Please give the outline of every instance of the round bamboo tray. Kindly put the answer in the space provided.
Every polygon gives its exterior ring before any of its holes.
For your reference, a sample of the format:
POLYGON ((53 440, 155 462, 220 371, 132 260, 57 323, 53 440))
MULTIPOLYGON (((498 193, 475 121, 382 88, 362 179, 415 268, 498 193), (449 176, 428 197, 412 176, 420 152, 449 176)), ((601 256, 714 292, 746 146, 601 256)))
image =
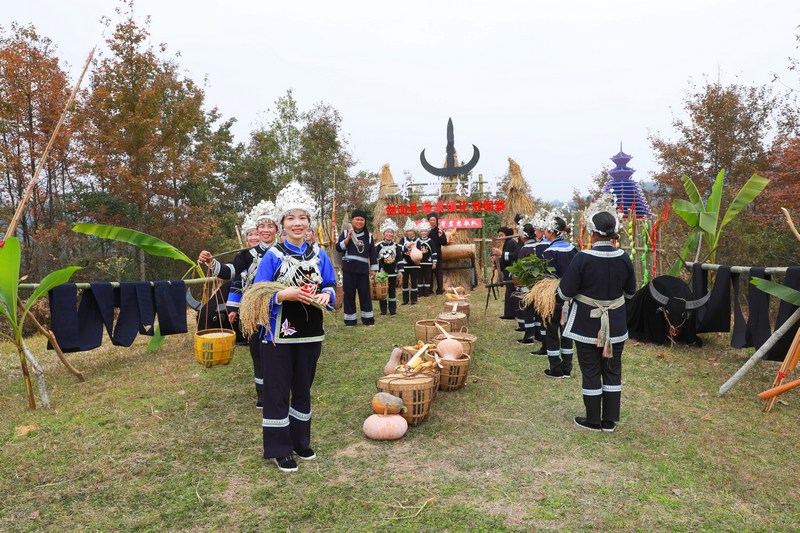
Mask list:
POLYGON ((438 315, 437 320, 445 321, 449 323, 450 325, 449 331, 454 332, 460 331, 468 326, 468 318, 466 314, 461 312, 451 313, 453 312, 443 312, 438 315))
POLYGON ((470 316, 470 312, 471 308, 470 302, 466 301, 458 300, 445 300, 442 307, 444 312, 461 312, 465 314, 468 320, 470 316))
POLYGON ((435 336, 440 333, 435 324, 437 324, 447 331, 451 331, 450 322, 441 320, 420 320, 415 323, 415 330, 416 338, 422 342, 427 343, 435 336))
POLYGON ((387 392, 401 398, 407 411, 401 414, 406 420, 410 426, 415 426, 427 419, 436 388, 435 380, 433 376, 425 374, 407 375, 397 373, 379 378, 376 382, 377 391, 387 392))
MULTIPOLYGON (((454 391, 464 386, 466 382, 471 361, 471 357, 465 354, 461 359, 455 360, 447 360, 440 357, 440 361, 443 367, 439 371, 440 378, 439 385, 439 390, 444 391, 454 391)), ((432 351, 430 350, 423 355, 424 361, 431 361, 435 359, 432 351)))
POLYGON ((195 337, 194 348, 196 360, 201 364, 209 368, 218 365, 226 365, 231 361, 235 344, 236 334, 233 330, 225 329, 206 329, 196 332, 195 337))
MULTIPOLYGON (((476 335, 465 332, 454 332, 449 335, 457 340, 462 344, 465 354, 470 355, 473 353, 477 339, 476 335)), ((438 346, 439 341, 446 339, 444 335, 440 333, 441 334, 435 336, 431 341, 438 346)))
POLYGON ((370 282, 370 287, 372 300, 378 301, 383 300, 388 296, 388 281, 382 282, 376 282, 372 279, 370 282))

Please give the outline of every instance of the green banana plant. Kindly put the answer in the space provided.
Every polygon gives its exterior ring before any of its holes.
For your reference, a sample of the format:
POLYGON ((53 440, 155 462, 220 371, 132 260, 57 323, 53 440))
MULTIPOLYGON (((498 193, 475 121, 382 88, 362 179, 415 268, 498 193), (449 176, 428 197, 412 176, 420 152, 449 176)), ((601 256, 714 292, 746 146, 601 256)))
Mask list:
MULTIPOLYGON (((680 253, 681 259, 686 260, 690 253, 700 246, 701 237, 709 253, 708 260, 714 264, 723 228, 740 212, 760 194, 769 183, 769 179, 753 174, 738 192, 726 211, 720 223, 719 219, 725 175, 725 169, 721 169, 717 175, 707 202, 703 200, 697 187, 690 177, 685 175, 681 177, 682 182, 689 201, 678 199, 673 201, 673 209, 687 224, 691 230, 680 253)), ((679 274, 683 262, 677 261, 672 267, 669 274, 675 276, 679 274)))
POLYGON ((800 307, 800 291, 797 290, 773 281, 759 278, 751 278, 751 284, 755 285, 762 291, 794 305, 800 307))
POLYGON ((50 406, 44 382, 44 376, 40 366, 23 341, 22 334, 25 321, 34 302, 54 288, 69 281, 73 273, 82 267, 72 266, 52 272, 45 276, 19 312, 19 299, 18 294, 21 253, 19 240, 15 237, 9 237, 0 251, 0 312, 11 325, 12 337, 1 333, 0 337, 14 344, 18 351, 28 394, 29 404, 32 409, 36 408, 34 393, 28 370, 27 361, 31 362, 38 379, 40 397, 44 406, 50 406))
MULTIPOLYGON (((176 247, 162 240, 148 234, 127 228, 109 225, 90 223, 78 223, 73 226, 72 231, 129 244, 136 246, 152 256, 165 257, 185 262, 191 266, 187 274, 194 271, 201 277, 205 276, 199 265, 176 247)), ((164 342, 164 338, 160 333, 158 326, 154 332, 153 338, 148 345, 147 350, 151 352, 157 351, 164 342)))

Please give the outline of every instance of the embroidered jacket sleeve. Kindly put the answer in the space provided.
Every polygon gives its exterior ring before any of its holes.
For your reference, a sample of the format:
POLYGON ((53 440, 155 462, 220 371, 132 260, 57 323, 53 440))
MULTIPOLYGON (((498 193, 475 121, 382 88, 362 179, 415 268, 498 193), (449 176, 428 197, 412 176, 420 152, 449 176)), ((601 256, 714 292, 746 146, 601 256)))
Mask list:
POLYGON ((377 256, 376 252, 373 238, 371 232, 369 235, 368 249, 369 251, 370 271, 377 272, 379 267, 378 265, 377 256))
POLYGON ((337 242, 336 246, 337 250, 343 253, 347 252, 347 246, 344 242, 348 232, 346 231, 342 231, 337 242))
POLYGON ((397 273, 403 273, 405 265, 405 259, 404 248, 401 243, 394 244, 396 248, 397 268, 397 273))
POLYGON ((236 254, 232 262, 223 264, 218 262, 215 258, 212 263, 212 267, 214 275, 221 279, 228 280, 237 280, 241 275, 241 273, 247 270, 252 262, 253 256, 250 252, 250 250, 244 250, 236 254))
POLYGON ((509 266, 515 262, 516 262, 518 253, 516 242, 512 239, 507 239, 504 244, 501 257, 501 268, 505 270, 509 266))

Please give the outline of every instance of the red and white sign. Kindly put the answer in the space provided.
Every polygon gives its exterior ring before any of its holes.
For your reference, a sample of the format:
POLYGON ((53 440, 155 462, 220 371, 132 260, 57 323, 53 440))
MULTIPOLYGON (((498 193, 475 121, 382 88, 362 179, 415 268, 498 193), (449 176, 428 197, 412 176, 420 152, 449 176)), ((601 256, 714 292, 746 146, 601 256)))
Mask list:
POLYGON ((439 219, 439 227, 443 229, 478 229, 482 227, 482 219, 478 218, 471 218, 467 219, 439 219))

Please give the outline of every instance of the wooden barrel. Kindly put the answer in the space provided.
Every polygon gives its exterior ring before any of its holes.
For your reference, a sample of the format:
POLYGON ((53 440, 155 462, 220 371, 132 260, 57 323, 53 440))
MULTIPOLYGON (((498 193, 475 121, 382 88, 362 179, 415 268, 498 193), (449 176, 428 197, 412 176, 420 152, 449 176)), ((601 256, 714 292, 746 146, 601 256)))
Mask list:
POLYGON ((444 312, 437 315, 437 320, 448 322, 450 326, 449 331, 453 332, 457 332, 461 331, 468 326, 468 316, 464 313, 458 312, 454 313, 450 312, 444 312))
POLYGON ((441 332, 436 326, 437 322, 445 331, 451 331, 450 326, 450 322, 442 320, 420 320, 415 323, 415 330, 416 338, 424 343, 428 343, 435 336, 441 332))
POLYGON ((441 252, 440 261, 444 261, 460 259, 468 259, 472 257, 476 257, 476 244, 449 244, 451 245, 441 246, 441 252))
POLYGON ((401 414, 406 420, 410 426, 415 426, 427 419, 436 388, 435 378, 430 375, 419 374, 407 376, 403 374, 396 373, 379 378, 376 382, 376 388, 382 392, 387 392, 401 398, 407 411, 401 414))

